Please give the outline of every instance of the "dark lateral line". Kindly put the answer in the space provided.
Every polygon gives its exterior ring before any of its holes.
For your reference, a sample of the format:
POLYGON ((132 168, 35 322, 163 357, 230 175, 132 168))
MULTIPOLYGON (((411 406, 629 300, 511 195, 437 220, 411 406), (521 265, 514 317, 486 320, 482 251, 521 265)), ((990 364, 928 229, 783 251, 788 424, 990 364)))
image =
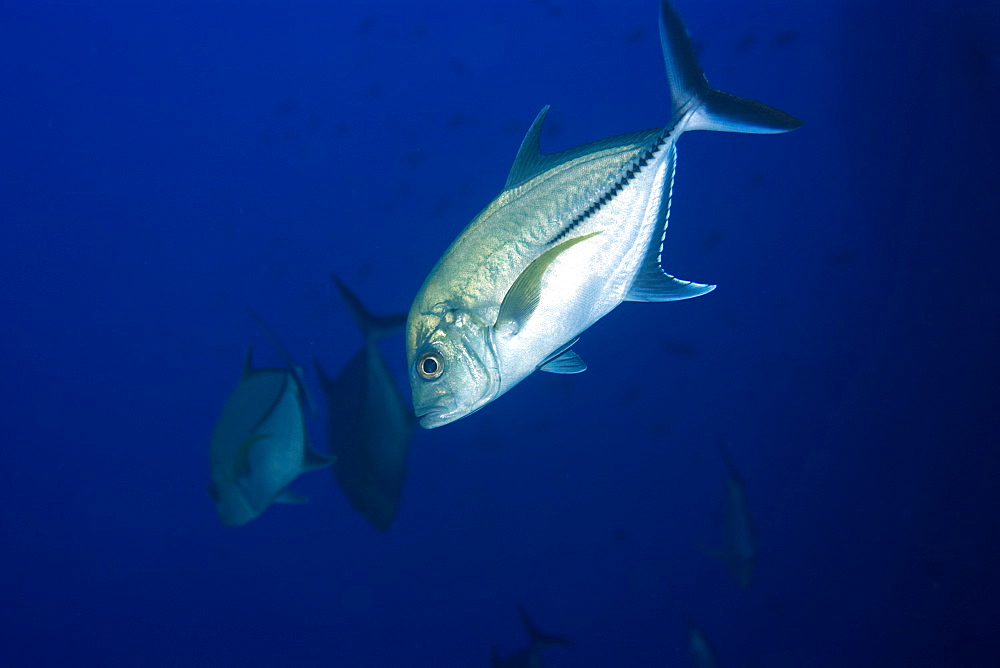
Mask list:
POLYGON ((573 220, 546 244, 550 246, 560 241, 576 227, 593 215, 616 196, 653 159, 658 151, 663 147, 670 135, 669 129, 662 134, 652 148, 647 148, 632 164, 622 177, 602 195, 582 212, 576 216, 573 220))

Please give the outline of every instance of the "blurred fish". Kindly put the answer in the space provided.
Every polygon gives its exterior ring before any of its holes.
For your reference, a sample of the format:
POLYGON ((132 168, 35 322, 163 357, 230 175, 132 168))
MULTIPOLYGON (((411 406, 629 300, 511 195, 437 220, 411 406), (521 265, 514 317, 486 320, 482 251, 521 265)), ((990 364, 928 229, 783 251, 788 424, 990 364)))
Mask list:
POLYGON ((685 618, 688 630, 688 648, 692 668, 718 668, 718 663, 714 649, 704 634, 693 622, 686 614, 685 618))
POLYGON ((723 522, 724 546, 722 550, 707 549, 706 553, 723 561, 730 573, 741 588, 747 589, 752 582, 755 570, 757 551, 757 538, 750 512, 748 500, 744 484, 724 444, 720 443, 719 447, 727 468, 725 517, 723 522))
POLYGON ((331 452, 338 458, 332 469, 338 484, 352 506, 376 528, 383 531, 389 528, 397 513, 407 469, 406 465, 409 443, 415 424, 415 420, 400 392, 378 347, 379 340, 405 324, 405 314, 379 317, 371 314, 354 294, 335 276, 331 277, 365 336, 365 343, 334 380, 325 373, 317 359, 314 363, 328 406, 328 439, 331 452))
POLYGON ((424 428, 434 428, 469 415, 502 395, 536 370, 565 374, 582 372, 587 365, 570 349, 582 332, 624 301, 656 302, 693 298, 711 291, 715 287, 676 279, 661 269, 662 246, 668 219, 678 137, 690 129, 775 134, 799 127, 801 122, 776 109, 709 88, 684 25, 668 1, 661 4, 660 34, 672 101, 671 118, 665 127, 617 136, 551 155, 540 153, 540 138, 548 107, 543 108, 524 138, 503 191, 469 225, 439 259, 413 301, 407 326, 407 357, 415 412, 424 428))
POLYGON ((247 348, 241 380, 226 402, 213 432, 210 449, 211 479, 208 490, 215 503, 220 519, 225 526, 241 526, 255 519, 274 502, 302 503, 304 499, 287 488, 302 472, 331 465, 332 459, 313 453, 309 448, 303 410, 304 389, 301 377, 301 369, 294 366, 285 350, 258 318, 254 316, 275 343, 289 367, 253 369, 252 348, 247 348))
POLYGON ((567 646, 571 644, 567 639, 542 633, 534 624, 522 607, 518 605, 518 611, 524 626, 529 636, 530 642, 529 646, 506 657, 501 657, 495 647, 492 649, 491 662, 491 668, 543 668, 544 664, 541 655, 542 648, 549 646, 567 646))

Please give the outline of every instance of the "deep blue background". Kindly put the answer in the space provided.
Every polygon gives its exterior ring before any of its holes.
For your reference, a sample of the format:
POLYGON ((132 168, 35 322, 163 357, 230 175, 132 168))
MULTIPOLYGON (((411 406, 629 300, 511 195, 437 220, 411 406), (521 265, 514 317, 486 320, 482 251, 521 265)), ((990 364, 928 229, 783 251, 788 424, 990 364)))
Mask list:
MULTIPOLYGON (((513 0, 502 2, 13 2, 0 8, 0 292, 3 420, 0 468, 0 663, 7 666, 486 666, 492 644, 510 652, 526 642, 514 606, 524 603, 541 627, 576 643, 546 652, 549 666, 686 666, 685 609, 713 640, 724 666, 997 666, 998 577, 998 298, 1000 10, 993 0, 935 3, 797 0, 678 2, 713 86, 780 107, 806 121, 795 133, 772 137, 693 132, 682 139, 665 267, 682 278, 720 285, 713 294, 687 303, 623 306, 591 329, 576 347, 591 369, 575 378, 538 374, 469 420, 415 435, 401 513, 389 534, 378 534, 350 509, 327 472, 309 473, 294 486, 311 504, 274 507, 245 529, 223 529, 206 494, 208 437, 250 342, 270 364, 278 358, 242 310, 249 303, 271 323, 297 358, 339 369, 362 341, 326 276, 336 269, 375 311, 403 311, 444 247, 501 188, 524 131, 543 104, 553 105, 543 148, 552 151, 666 122, 667 103, 654 0, 513 0), (762 544, 757 582, 744 593, 698 548, 719 542, 724 471, 716 443, 726 440, 748 486, 762 544)), ((384 347, 404 383, 401 337, 384 347)))

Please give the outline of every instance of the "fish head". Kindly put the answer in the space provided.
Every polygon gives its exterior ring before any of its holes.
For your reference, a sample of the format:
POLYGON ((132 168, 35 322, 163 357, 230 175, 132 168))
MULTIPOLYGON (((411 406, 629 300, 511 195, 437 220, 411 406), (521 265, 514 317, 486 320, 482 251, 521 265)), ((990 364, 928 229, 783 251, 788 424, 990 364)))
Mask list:
POLYGON ((429 429, 449 423, 473 413, 497 396, 500 385, 499 366, 492 340, 492 328, 481 318, 467 309, 438 305, 426 313, 411 312, 407 326, 407 356, 414 411, 422 427, 429 429))

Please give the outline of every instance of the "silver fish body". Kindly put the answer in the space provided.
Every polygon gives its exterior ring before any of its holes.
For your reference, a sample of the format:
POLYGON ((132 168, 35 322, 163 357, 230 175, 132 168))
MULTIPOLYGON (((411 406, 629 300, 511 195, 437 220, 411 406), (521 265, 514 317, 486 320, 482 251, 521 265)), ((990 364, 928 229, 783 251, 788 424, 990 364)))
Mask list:
POLYGON ((227 526, 241 526, 256 518, 275 502, 303 502, 302 498, 287 488, 304 471, 329 465, 332 460, 310 452, 304 419, 302 386, 290 370, 278 368, 252 369, 251 350, 248 350, 241 380, 226 402, 214 429, 210 447, 211 482, 208 490, 215 502, 220 521, 227 526))
POLYGON ((539 140, 547 109, 543 109, 525 136, 504 189, 468 226, 438 261, 413 301, 407 324, 407 352, 414 409, 424 428, 438 427, 470 414, 497 398, 536 370, 576 374, 587 367, 571 349, 580 334, 623 301, 667 301, 696 297, 715 287, 679 280, 661 270, 660 258, 669 212, 678 137, 686 130, 700 129, 762 133, 785 132, 801 123, 780 111, 709 88, 682 22, 668 2, 661 3, 661 38, 672 97, 672 117, 666 127, 612 137, 552 155, 541 154, 539 140))

